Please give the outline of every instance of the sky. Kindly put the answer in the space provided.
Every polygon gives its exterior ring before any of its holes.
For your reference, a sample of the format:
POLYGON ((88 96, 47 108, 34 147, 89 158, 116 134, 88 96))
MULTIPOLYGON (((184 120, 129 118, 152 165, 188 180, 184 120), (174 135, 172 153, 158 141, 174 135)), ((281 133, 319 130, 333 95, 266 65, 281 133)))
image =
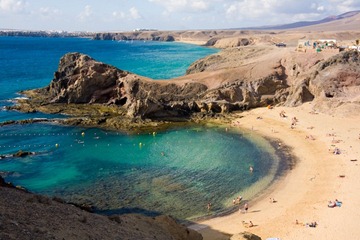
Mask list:
POLYGON ((170 30, 187 30, 240 28, 291 23, 299 21, 306 21, 319 20, 326 17, 336 15, 355 10, 360 10, 360 0, 104 0, 98 1, 90 0, 0 0, 0 29, 75 31, 129 31, 140 28, 147 29, 170 30))

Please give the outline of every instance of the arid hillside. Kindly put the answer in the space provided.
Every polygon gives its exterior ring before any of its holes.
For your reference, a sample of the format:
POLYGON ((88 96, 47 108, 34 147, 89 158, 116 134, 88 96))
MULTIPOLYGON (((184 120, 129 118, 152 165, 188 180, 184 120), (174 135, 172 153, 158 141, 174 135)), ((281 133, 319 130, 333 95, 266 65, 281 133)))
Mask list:
POLYGON ((70 240, 93 239, 107 239, 111 240, 118 239, 139 240, 137 239, 188 240, 201 240, 202 238, 200 234, 179 224, 172 218, 167 216, 147 217, 140 215, 124 215, 104 216, 91 213, 83 210, 71 204, 66 204, 60 199, 51 199, 45 196, 35 195, 22 190, 17 189, 6 183, 0 176, 0 239, 5 240, 21 240, 40 239, 65 239, 70 240))

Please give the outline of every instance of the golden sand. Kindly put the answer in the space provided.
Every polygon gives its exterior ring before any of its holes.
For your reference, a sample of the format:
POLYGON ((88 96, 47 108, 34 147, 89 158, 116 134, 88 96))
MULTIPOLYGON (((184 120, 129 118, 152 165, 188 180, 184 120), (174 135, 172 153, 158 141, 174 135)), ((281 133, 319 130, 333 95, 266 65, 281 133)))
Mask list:
POLYGON ((359 224, 360 216, 360 185, 358 180, 360 176, 359 166, 360 133, 359 116, 347 117, 339 117, 313 112, 311 102, 295 108, 276 107, 272 109, 261 108, 241 113, 236 121, 240 123, 238 127, 246 129, 252 129, 258 134, 275 139, 279 139, 292 149, 292 153, 297 159, 297 164, 290 172, 273 185, 266 194, 250 202, 248 213, 234 213, 228 216, 220 217, 200 222, 189 227, 195 229, 203 234, 205 240, 228 239, 230 235, 246 231, 254 233, 264 239, 272 237, 277 237, 283 240, 296 239, 302 240, 307 239, 325 240, 338 239, 356 239, 360 232, 359 224), (328 201, 337 199, 343 202, 342 207, 328 208, 328 201), (253 221, 254 227, 246 228, 241 221, 253 221), (290 128, 293 116, 299 119, 294 128, 290 128), (306 223, 317 222, 316 228, 306 226, 306 223), (280 117, 281 110, 285 111, 286 118, 280 117), (335 148, 340 149, 340 154, 333 154, 335 148), (269 198, 274 198, 277 202, 270 202, 269 198))

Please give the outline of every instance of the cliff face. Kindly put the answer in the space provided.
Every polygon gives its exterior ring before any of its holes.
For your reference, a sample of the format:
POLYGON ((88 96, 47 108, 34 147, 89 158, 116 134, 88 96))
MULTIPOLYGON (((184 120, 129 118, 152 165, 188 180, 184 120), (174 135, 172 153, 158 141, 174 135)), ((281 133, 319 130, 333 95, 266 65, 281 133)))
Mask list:
POLYGON ((203 92, 208 88, 204 85, 199 83, 187 83, 180 85, 169 83, 163 84, 158 81, 152 81, 145 78, 96 61, 88 56, 77 53, 71 53, 64 56, 60 61, 59 68, 54 74, 54 78, 48 87, 38 90, 46 101, 53 103, 78 104, 88 104, 99 103, 108 105, 112 104, 126 109, 129 116, 134 117, 138 116, 145 117, 176 117, 189 115, 191 111, 196 111, 190 106, 192 102, 198 99, 197 95, 203 92))
POLYGON ((105 103, 112 101, 120 100, 125 96, 121 91, 123 86, 120 80, 131 76, 129 73, 99 62, 97 62, 88 56, 76 53, 74 54, 68 54, 61 58, 58 69, 54 75, 54 79, 46 89, 47 96, 50 98, 50 102, 63 103, 105 103))
POLYGON ((314 106, 317 110, 334 114, 346 116, 350 116, 354 114, 358 114, 360 110, 360 53, 355 51, 349 51, 335 56, 325 61, 318 64, 316 69, 310 77, 309 82, 309 89, 315 96, 314 106))
POLYGON ((118 33, 98 33, 92 38, 95 40, 104 40, 125 41, 130 40, 153 41, 165 41, 170 42, 175 40, 174 36, 170 33, 166 32, 152 31, 143 31, 139 32, 118 33))
POLYGON ((335 56, 323 62, 318 65, 316 70, 310 78, 310 87, 312 92, 318 97, 350 99, 355 95, 359 95, 360 91, 360 56, 359 52, 355 51, 349 51, 335 56))
POLYGON ((299 55, 304 59, 296 61, 296 63, 288 64, 288 83, 290 87, 287 90, 287 96, 284 104, 288 106, 297 106, 308 101, 313 101, 316 109, 320 111, 330 112, 334 112, 342 108, 348 108, 349 112, 349 107, 354 109, 359 108, 358 104, 360 99, 360 54, 356 51, 347 51, 325 58, 320 54, 305 54, 299 55))
POLYGON ((154 81, 116 68, 96 61, 88 56, 77 53, 71 53, 64 56, 61 60, 58 68, 49 86, 38 91, 45 100, 50 103, 81 104, 88 104, 99 103, 109 105, 113 104, 126 110, 128 116, 132 117, 153 118, 169 118, 188 117, 195 113, 222 113, 237 110, 242 110, 253 107, 261 106, 280 101, 276 95, 279 90, 287 87, 284 83, 285 77, 281 64, 275 64, 270 72, 256 77, 254 81, 248 81, 246 77, 233 75, 236 79, 227 78, 218 73, 217 76, 228 81, 213 86, 211 79, 193 81, 193 75, 189 75, 182 79, 166 81, 154 81))

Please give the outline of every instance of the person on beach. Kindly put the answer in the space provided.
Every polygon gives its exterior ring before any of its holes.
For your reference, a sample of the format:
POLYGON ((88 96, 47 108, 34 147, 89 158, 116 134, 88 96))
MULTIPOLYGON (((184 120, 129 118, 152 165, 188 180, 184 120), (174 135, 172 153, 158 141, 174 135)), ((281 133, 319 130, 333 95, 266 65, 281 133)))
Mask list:
POLYGON ((339 155, 340 153, 340 149, 339 148, 335 148, 333 152, 334 155, 339 155))
POLYGON ((342 203, 342 202, 337 199, 334 200, 336 201, 329 201, 328 203, 328 207, 331 208, 337 207, 341 207, 342 203))
POLYGON ((315 137, 312 135, 306 135, 305 139, 315 140, 315 137))
POLYGON ((244 206, 244 213, 247 213, 248 209, 248 205, 247 202, 244 206))
POLYGON ((285 112, 286 111, 282 110, 279 115, 281 116, 279 117, 286 118, 285 112))
POLYGON ((309 227, 313 227, 314 228, 318 225, 317 222, 310 222, 312 223, 307 223, 306 226, 309 227))
POLYGON ((295 117, 294 118, 293 116, 292 121, 295 125, 298 121, 299 120, 295 117))
POLYGON ((246 228, 250 228, 255 226, 254 225, 251 220, 250 222, 249 220, 249 223, 248 223, 244 221, 242 221, 242 225, 246 228))
POLYGON ((242 196, 238 196, 237 198, 237 202, 239 205, 242 199, 242 196))
POLYGON ((330 208, 334 208, 336 205, 336 203, 332 201, 329 201, 328 204, 329 209, 330 208))
POLYGON ((296 117, 294 117, 292 118, 291 129, 295 128, 296 124, 298 121, 296 117))

